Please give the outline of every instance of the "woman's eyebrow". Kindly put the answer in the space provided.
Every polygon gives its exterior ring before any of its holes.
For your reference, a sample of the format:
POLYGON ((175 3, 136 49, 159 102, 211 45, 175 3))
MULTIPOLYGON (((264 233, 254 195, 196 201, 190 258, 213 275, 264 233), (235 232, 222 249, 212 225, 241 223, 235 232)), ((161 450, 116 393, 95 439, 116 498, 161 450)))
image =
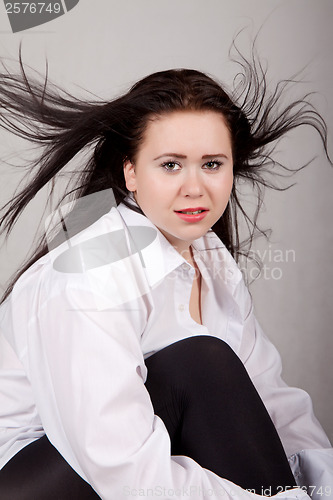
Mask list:
MULTIPOLYGON (((188 156, 177 153, 165 153, 155 158, 154 159, 153 161, 160 159, 164 157, 171 157, 183 159, 186 159, 187 157, 188 156)), ((203 154, 202 159, 216 158, 219 157, 223 157, 227 159, 229 157, 225 154, 223 153, 220 153, 216 154, 210 154, 204 155, 203 154)))
POLYGON ((172 157, 184 159, 188 157, 186 155, 182 155, 177 153, 165 153, 155 158, 154 159, 153 161, 157 160, 163 157, 172 157))
POLYGON ((219 157, 223 157, 227 159, 228 159, 228 156, 226 154, 222 153, 217 153, 219 154, 210 154, 204 155, 203 154, 202 159, 206 159, 219 157))

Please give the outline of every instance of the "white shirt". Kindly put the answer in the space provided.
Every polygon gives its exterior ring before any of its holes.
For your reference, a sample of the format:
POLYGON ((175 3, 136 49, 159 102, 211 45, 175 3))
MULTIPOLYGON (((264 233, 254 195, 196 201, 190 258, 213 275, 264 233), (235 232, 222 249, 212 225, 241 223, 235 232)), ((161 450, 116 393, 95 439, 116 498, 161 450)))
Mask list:
MULTIPOLYGON (((146 378, 145 357, 180 339, 196 335, 213 335, 227 342, 241 359, 269 412, 282 441, 298 484, 314 487, 314 498, 325 500, 330 490, 333 497, 333 451, 323 430, 313 414, 311 400, 303 390, 287 387, 280 377, 281 361, 277 351, 263 333, 254 316, 251 298, 236 263, 216 235, 212 231, 193 243, 194 257, 202 275, 202 326, 192 319, 189 312, 189 301, 195 271, 146 217, 120 204, 88 228, 42 257, 20 277, 11 295, 0 309, 0 468, 24 446, 45 434, 72 467, 91 484, 103 500, 117 500, 134 496, 169 498, 221 499, 248 500, 262 497, 247 491, 203 468, 188 457, 171 457, 169 436, 161 419, 155 415, 144 383, 146 378)), ((277 496, 284 499, 309 498, 305 492, 298 488, 277 496)))

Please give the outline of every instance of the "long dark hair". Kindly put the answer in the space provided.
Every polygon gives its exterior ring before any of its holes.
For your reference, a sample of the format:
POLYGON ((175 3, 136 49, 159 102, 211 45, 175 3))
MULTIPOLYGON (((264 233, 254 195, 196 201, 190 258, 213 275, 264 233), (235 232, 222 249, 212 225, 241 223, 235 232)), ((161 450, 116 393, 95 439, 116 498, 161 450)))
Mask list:
MULTIPOLYGON (((1 230, 9 234, 15 222, 27 205, 44 186, 54 181, 68 163, 83 150, 88 150, 90 155, 81 168, 74 188, 71 192, 76 199, 111 187, 117 203, 123 202, 128 193, 124 182, 123 165, 126 158, 134 162, 149 119, 156 116, 178 110, 212 110, 223 115, 231 135, 233 151, 235 180, 228 206, 220 220, 212 228, 217 234, 236 259, 244 249, 240 241, 238 226, 239 214, 244 217, 249 229, 249 236, 246 242, 248 250, 257 229, 257 216, 262 197, 262 186, 269 186, 280 190, 263 177, 263 171, 279 166, 288 169, 273 159, 272 154, 276 141, 289 131, 301 125, 309 125, 319 133, 327 156, 327 132, 324 120, 308 101, 308 94, 288 104, 283 104, 283 98, 292 84, 292 80, 280 81, 269 94, 267 88, 265 71, 255 57, 249 64, 244 58, 240 60, 241 71, 233 92, 228 93, 220 83, 204 73, 190 69, 175 69, 154 73, 137 82, 126 94, 109 101, 89 101, 76 98, 44 79, 28 77, 20 57, 20 71, 16 74, 6 71, 0 72, 0 126, 42 147, 39 157, 29 168, 34 178, 2 208, 1 230), (252 218, 245 212, 238 195, 238 184, 240 179, 247 179, 258 192, 258 206, 252 218)), ((38 249, 17 274, 7 288, 3 300, 9 295, 17 279, 30 265, 47 252, 45 236, 40 242, 38 249)), ((130 208, 141 211, 129 202, 130 208)))

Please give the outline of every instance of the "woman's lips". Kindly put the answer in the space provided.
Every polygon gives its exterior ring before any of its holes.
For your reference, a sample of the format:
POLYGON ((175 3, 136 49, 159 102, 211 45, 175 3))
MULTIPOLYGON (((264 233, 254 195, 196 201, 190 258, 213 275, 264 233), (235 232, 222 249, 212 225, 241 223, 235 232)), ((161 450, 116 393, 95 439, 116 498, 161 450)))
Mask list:
POLYGON ((208 209, 201 207, 196 207, 192 208, 187 208, 180 210, 175 211, 176 215, 181 219, 187 222, 198 222, 205 218, 208 212, 208 209))
POLYGON ((176 212, 192 212, 203 211, 207 211, 209 210, 205 207, 204 207, 198 206, 200 207, 194 207, 184 208, 180 210, 176 210, 176 212))

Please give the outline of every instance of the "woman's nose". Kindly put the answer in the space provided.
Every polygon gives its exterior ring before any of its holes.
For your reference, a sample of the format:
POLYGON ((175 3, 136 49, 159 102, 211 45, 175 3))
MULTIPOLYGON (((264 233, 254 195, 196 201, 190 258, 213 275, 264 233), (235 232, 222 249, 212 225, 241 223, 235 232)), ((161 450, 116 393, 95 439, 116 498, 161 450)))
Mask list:
POLYGON ((184 175, 183 180, 182 178, 181 192, 183 196, 187 196, 196 197, 203 195, 203 181, 201 178, 200 173, 195 169, 189 169, 184 175))

